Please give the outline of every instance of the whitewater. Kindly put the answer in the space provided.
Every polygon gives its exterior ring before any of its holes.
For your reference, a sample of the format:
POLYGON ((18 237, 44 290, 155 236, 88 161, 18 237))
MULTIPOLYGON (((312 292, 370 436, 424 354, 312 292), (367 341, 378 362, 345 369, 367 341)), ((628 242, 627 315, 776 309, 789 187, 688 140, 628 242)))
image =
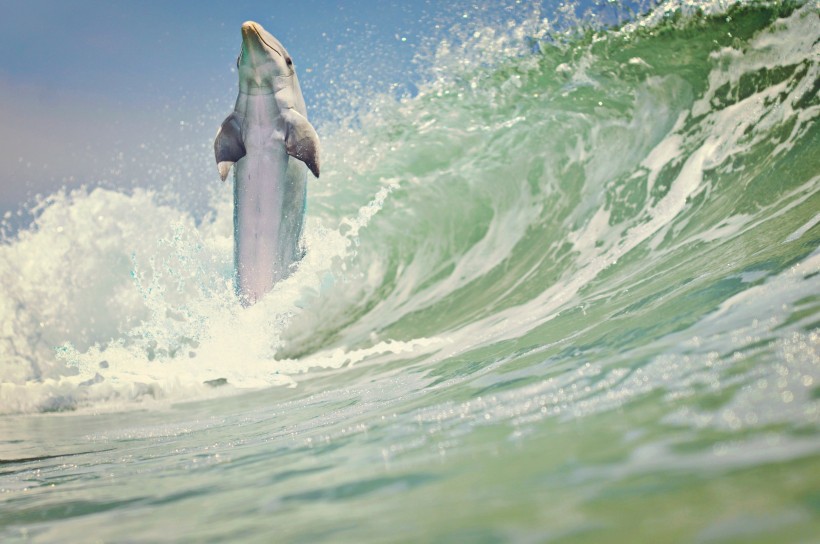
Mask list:
POLYGON ((615 28, 547 27, 547 18, 460 28, 431 48, 427 79, 413 95, 373 95, 362 109, 322 124, 323 172, 308 188, 306 255, 296 272, 255 305, 245 309, 233 293, 232 193, 213 178, 205 214, 187 208, 175 190, 88 188, 47 195, 31 210, 34 220, 0 242, 0 537, 4 542, 175 541, 808 542, 820 534, 820 14, 817 2, 728 4, 671 2, 615 28))

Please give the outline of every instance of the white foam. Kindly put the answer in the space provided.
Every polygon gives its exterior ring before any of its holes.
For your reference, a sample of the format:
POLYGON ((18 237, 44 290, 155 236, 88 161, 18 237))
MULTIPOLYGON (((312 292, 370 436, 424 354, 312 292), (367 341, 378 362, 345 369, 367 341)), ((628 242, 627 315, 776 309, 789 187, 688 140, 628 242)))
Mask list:
POLYGON ((802 237, 803 235, 820 222, 820 213, 818 213, 810 220, 787 237, 784 241, 784 243, 792 242, 802 237))
POLYGON ((215 213, 199 226, 186 213, 157 203, 156 194, 136 189, 132 195, 101 189, 54 195, 45 205, 34 227, 0 248, 0 289, 0 318, 4 328, 0 343, 0 414, 94 406, 96 410, 120 407, 122 402, 161 403, 222 394, 234 389, 296 384, 286 373, 300 373, 313 366, 335 367, 361 360, 376 353, 401 352, 406 348, 388 343, 368 351, 336 356, 321 355, 308 364, 276 360, 282 332, 309 295, 321 292, 338 263, 355 252, 355 239, 382 207, 392 188, 388 185, 337 230, 328 229, 309 219, 306 236, 309 252, 294 275, 275 286, 273 292, 251 308, 244 309, 233 294, 232 271, 230 205, 214 202, 215 213), (213 390, 204 381, 226 379, 230 386, 213 390))

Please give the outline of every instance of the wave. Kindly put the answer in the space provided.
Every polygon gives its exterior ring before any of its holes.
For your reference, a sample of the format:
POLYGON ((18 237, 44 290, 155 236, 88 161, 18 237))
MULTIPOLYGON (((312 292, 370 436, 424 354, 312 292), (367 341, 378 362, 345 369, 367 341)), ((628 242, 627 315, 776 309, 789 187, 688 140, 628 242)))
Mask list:
MULTIPOLYGON (((200 398, 273 385, 296 386, 300 381, 334 369, 369 366, 386 375, 421 368, 434 377, 463 376, 504 363, 510 371, 538 358, 558 368, 571 363, 602 373, 625 352, 639 359, 660 352, 685 376, 691 371, 675 348, 682 332, 712 326, 742 333, 748 321, 781 303, 807 309, 785 329, 799 332, 804 354, 817 349, 815 312, 809 294, 817 292, 818 198, 818 13, 815 5, 737 5, 710 13, 716 4, 669 3, 619 28, 593 30, 578 26, 551 33, 542 20, 461 31, 462 41, 440 40, 431 56, 429 79, 413 97, 372 96, 367 111, 323 128, 326 169, 308 191, 307 256, 296 272, 253 308, 241 308, 232 289, 232 211, 229 191, 214 191, 204 218, 160 192, 98 188, 56 193, 38 204, 35 221, 0 246, 0 413, 121 409, 200 398), (740 311, 734 302, 759 296, 763 306, 740 311)), ((775 331, 791 314, 784 314, 765 334, 787 351, 790 337, 775 331)), ((670 362, 651 384, 666 383, 670 362)), ((595 410, 610 406, 601 390, 595 410)), ((817 371, 806 362, 801 376, 817 371)), ((577 401, 574 409, 594 409, 577 401)))

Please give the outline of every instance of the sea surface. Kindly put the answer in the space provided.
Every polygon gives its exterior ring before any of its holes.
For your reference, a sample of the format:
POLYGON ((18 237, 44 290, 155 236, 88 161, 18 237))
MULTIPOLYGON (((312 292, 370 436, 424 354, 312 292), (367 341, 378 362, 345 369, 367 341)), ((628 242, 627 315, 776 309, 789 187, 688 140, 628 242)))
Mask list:
POLYGON ((209 212, 199 217, 157 190, 88 189, 55 193, 39 203, 33 223, 0 242, 0 542, 818 542, 820 529, 820 7, 813 1, 797 4, 670 3, 617 27, 547 29, 536 20, 471 28, 433 47, 425 81, 412 96, 377 95, 357 115, 322 125, 323 178, 310 182, 306 239, 308 252, 298 271, 252 308, 242 308, 233 292, 231 190, 213 190, 209 212))

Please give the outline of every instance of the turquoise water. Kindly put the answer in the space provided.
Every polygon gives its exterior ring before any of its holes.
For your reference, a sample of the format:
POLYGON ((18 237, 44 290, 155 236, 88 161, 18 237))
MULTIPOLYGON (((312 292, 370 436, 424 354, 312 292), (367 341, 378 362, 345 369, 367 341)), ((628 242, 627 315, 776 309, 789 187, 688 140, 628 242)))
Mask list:
POLYGON ((43 203, 34 224, 0 245, 0 535, 3 541, 220 541, 811 542, 820 534, 820 145, 818 82, 819 6, 810 2, 797 9, 759 5, 701 16, 661 12, 617 31, 537 36, 531 26, 479 28, 459 45, 441 42, 430 62, 430 79, 413 98, 378 98, 351 122, 323 126, 323 175, 309 190, 306 260, 262 302, 245 310, 232 295, 231 192, 214 190, 210 213, 199 221, 170 197, 146 190, 95 190, 56 194, 43 203))

